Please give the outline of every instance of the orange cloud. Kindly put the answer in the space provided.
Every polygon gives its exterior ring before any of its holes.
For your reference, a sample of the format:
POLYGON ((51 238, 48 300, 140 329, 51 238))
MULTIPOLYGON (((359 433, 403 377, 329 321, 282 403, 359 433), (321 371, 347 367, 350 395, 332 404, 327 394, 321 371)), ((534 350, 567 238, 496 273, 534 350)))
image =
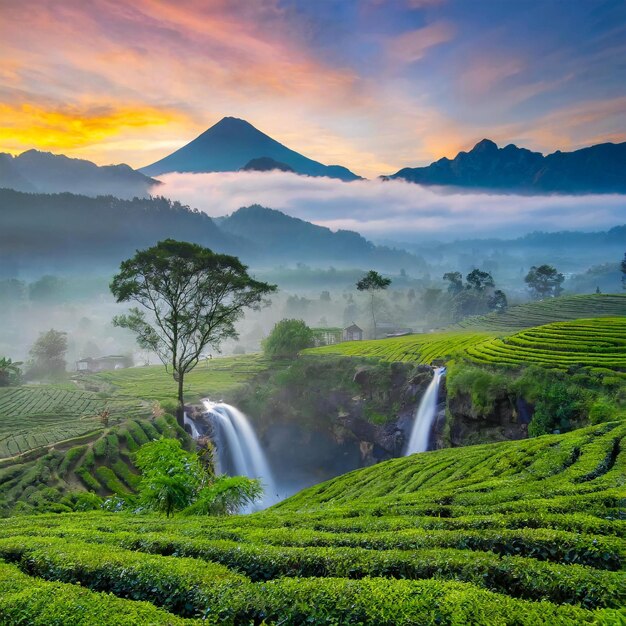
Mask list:
POLYGON ((145 131, 146 129, 184 122, 184 117, 178 112, 139 105, 82 107, 74 106, 52 109, 37 105, 23 104, 17 106, 0 104, 0 117, 3 121, 0 127, 0 148, 15 153, 32 147, 57 151, 69 151, 95 145, 131 130, 145 131))

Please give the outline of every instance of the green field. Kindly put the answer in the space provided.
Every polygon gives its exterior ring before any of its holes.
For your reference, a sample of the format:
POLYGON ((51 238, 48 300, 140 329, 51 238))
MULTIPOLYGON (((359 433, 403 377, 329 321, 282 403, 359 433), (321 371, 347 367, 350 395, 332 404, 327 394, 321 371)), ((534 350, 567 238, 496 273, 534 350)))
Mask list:
MULTIPOLYGON (((134 417, 148 417, 151 413, 151 402, 155 401, 172 403, 176 401, 177 386, 161 365, 141 368, 131 368, 89 375, 78 375, 74 382, 55 384, 0 388, 0 459, 14 456, 81 436, 91 432, 103 430, 98 415, 105 409, 110 411, 112 422, 134 417)), ((196 402, 207 396, 216 397, 242 383, 268 365, 261 355, 247 355, 238 357, 217 358, 199 366, 186 376, 185 390, 186 400, 196 402)))
MULTIPOLYGON (((260 353, 240 356, 217 358, 201 363, 193 370, 185 376, 185 399, 190 402, 198 402, 201 398, 219 395, 248 380, 255 374, 267 367, 268 362, 260 353)), ((86 376, 87 383, 118 393, 151 401, 176 401, 177 386, 171 375, 167 373, 162 365, 122 369, 86 376)))
POLYGON ((503 313, 492 313, 488 315, 470 317, 460 322, 457 326, 464 329, 477 331, 485 330, 497 333, 510 333, 523 329, 555 322, 587 318, 626 316, 626 294, 592 294, 567 296, 513 306, 503 313))
POLYGON ((0 519, 0 619, 4 624, 175 624, 182 623, 269 624, 373 624, 393 626, 421 624, 455 625, 622 624, 625 619, 626 524, 618 519, 625 497, 626 424, 608 423, 565 434, 520 441, 436 451, 393 460, 353 472, 308 489, 262 513, 224 518, 193 518, 104 513, 88 513, 0 519))
POLYGON ((466 354, 475 362, 489 364, 538 364, 549 368, 567 369, 571 367, 585 367, 626 372, 626 317, 615 318, 581 319, 575 321, 553 323, 523 331, 504 338, 487 340, 467 347, 466 354))
POLYGON ((434 359, 445 359, 464 352, 467 347, 494 337, 493 333, 481 332, 455 331, 445 331, 436 333, 411 335, 395 338, 347 342, 305 350, 304 354, 320 355, 331 354, 347 356, 372 357, 388 361, 400 361, 430 364, 434 359))

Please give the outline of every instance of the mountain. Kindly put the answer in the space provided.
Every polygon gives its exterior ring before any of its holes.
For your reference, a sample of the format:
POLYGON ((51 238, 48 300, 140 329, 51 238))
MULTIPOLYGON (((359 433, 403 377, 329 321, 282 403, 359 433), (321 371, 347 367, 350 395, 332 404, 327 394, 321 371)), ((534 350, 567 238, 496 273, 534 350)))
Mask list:
POLYGON ((242 171, 275 171, 294 172, 294 169, 285 163, 281 163, 269 157, 261 157, 250 160, 242 169, 242 171))
POLYGON ((240 255, 249 245, 220 230, 212 219, 205 214, 164 198, 147 198, 121 199, 110 196, 91 197, 67 193, 55 194, 24 193, 8 189, 0 189, 0 277, 55 271, 75 273, 93 270, 110 272, 118 268, 121 260, 132 255, 136 249, 154 245, 157 241, 170 237, 203 245, 219 251, 240 255))
POLYGON ((571 152, 558 151, 547 156, 510 144, 500 149, 494 142, 484 138, 468 152, 461 152, 453 159, 443 158, 426 167, 402 169, 387 178, 405 180, 424 185, 445 185, 529 193, 626 193, 626 142, 618 144, 608 143, 596 145, 571 152))
POLYGON ((0 187, 14 189, 20 191, 51 193, 70 192, 94 197, 100 195, 114 195, 121 198, 146 197, 153 186, 160 183, 123 164, 119 165, 98 166, 90 161, 34 150, 29 150, 15 157, 5 153, 0 153, 0 187))
POLYGON ((260 131, 246 121, 231 117, 226 117, 188 144, 162 159, 139 170, 147 175, 154 176, 170 172, 213 172, 238 171, 252 160, 264 157, 289 166, 297 173, 310 176, 324 176, 349 181, 360 178, 344 167, 336 165, 327 166, 306 157, 286 147, 260 131))

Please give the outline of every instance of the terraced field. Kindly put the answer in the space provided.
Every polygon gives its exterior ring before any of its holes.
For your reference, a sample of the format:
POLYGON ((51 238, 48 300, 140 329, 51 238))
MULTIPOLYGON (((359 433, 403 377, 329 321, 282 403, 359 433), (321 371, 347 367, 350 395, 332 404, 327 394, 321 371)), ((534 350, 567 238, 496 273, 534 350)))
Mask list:
POLYGON ((72 510, 72 500, 67 501, 68 493, 85 495, 89 491, 103 497, 113 495, 122 496, 134 491, 139 481, 138 473, 132 460, 132 453, 142 445, 161 436, 180 438, 187 446, 192 444, 187 434, 178 427, 173 417, 162 416, 155 419, 131 419, 105 429, 98 423, 98 429, 64 444, 56 444, 54 448, 33 453, 25 458, 0 460, 0 513, 10 514, 17 505, 23 511, 51 510, 60 512, 72 510))
POLYGON ((428 364, 437 359, 447 358, 456 354, 461 354, 468 347, 494 337, 493 333, 483 332, 452 331, 427 334, 419 334, 387 339, 346 342, 333 345, 305 350, 303 353, 316 355, 333 354, 349 356, 371 357, 391 361, 405 361, 428 364))
POLYGON ((53 443, 70 439, 101 428, 98 415, 107 408, 111 413, 112 419, 136 415, 141 413, 145 414, 147 410, 137 398, 120 396, 105 398, 93 392, 79 390, 73 385, 31 385, 14 388, 0 388, 0 458, 13 456, 53 443))
POLYGON ((306 490, 267 511, 248 516, 225 518, 172 518, 124 514, 91 513, 12 518, 0 521, 0 621, 4 624, 195 624, 372 624, 394 626, 421 624, 455 625, 624 624, 626 527, 623 520, 626 423, 608 423, 563 435, 430 452, 397 459, 359 470, 306 490))
POLYGON ((626 373, 626 317, 616 318, 582 319, 570 322, 560 322, 529 329, 500 339, 496 338, 471 345, 466 348, 467 355, 476 362, 491 364, 510 364, 514 365, 532 363, 558 369, 567 369, 573 366, 587 367, 626 373))
POLYGON ((467 318, 458 324, 459 328, 476 331, 485 330, 497 333, 510 333, 523 329, 555 322, 587 318, 626 316, 626 294, 592 294, 567 296, 519 305, 511 307, 505 312, 467 318))

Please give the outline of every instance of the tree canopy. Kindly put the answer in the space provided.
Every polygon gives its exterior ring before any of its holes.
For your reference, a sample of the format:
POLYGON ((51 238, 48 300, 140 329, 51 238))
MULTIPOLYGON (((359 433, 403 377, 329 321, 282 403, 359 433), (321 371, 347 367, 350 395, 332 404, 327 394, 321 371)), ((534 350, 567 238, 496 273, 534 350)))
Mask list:
POLYGON ((373 327, 374 339, 376 336, 376 327, 377 329, 375 310, 375 293, 386 289, 392 283, 391 279, 382 276, 374 270, 371 270, 356 283, 357 290, 367 292, 370 294, 370 305, 373 327))
POLYGON ((314 345, 314 338, 313 331, 306 324, 303 320, 293 319, 283 319, 276 324, 270 334, 263 343, 263 347, 266 354, 274 358, 292 358, 296 356, 299 351, 314 345))
POLYGON ((139 251, 131 258, 121 263, 120 272, 114 276, 110 289, 118 302, 134 301, 143 308, 133 307, 128 314, 115 317, 114 324, 134 331, 141 347, 155 352, 178 383, 179 421, 182 420, 184 405, 183 385, 184 375, 195 367, 207 345, 218 349, 223 340, 238 337, 235 325, 247 308, 258 309, 266 296, 276 290, 276 286, 256 280, 249 275, 246 267, 234 256, 216 253, 199 245, 167 239, 147 249, 139 251))
POLYGON ((30 351, 33 361, 29 369, 29 377, 33 377, 50 374, 55 375, 66 371, 66 366, 65 356, 67 351, 67 333, 51 329, 48 331, 41 333, 33 345, 30 351))
POLYGON ((547 264, 539 266, 532 266, 524 279, 525 282, 528 286, 532 296, 536 299, 542 299, 548 297, 555 297, 561 294, 564 277, 562 273, 559 273, 557 269, 547 264))

